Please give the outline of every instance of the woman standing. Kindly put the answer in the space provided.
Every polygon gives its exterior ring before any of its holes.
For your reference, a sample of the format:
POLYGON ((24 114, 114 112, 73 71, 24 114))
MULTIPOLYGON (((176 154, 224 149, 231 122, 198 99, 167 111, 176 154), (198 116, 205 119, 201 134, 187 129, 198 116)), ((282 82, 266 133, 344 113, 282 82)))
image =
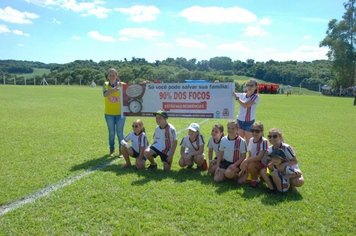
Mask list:
MULTIPOLYGON (((110 156, 114 156, 115 150, 115 132, 118 137, 119 147, 121 148, 120 140, 124 139, 124 127, 126 118, 121 116, 121 87, 123 83, 118 76, 118 72, 113 68, 108 71, 108 77, 109 81, 104 83, 103 88, 103 94, 105 98, 105 117, 108 128, 109 136, 110 156)), ((120 153, 119 157, 122 154, 120 153)))
POLYGON ((255 113, 257 105, 259 101, 259 95, 257 94, 258 88, 258 84, 257 80, 253 79, 249 79, 246 85, 247 89, 247 93, 233 93, 233 97, 238 101, 239 105, 239 111, 237 116, 237 120, 239 125, 239 135, 247 141, 251 139, 252 135, 251 131, 251 127, 255 120, 255 113))

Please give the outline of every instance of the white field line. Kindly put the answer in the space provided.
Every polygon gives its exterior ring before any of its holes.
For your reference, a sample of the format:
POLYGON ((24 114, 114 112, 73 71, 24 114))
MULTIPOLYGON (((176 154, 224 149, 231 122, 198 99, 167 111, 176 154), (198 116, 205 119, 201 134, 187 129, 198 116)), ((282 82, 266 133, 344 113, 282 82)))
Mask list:
MULTIPOLYGON (((21 200, 16 201, 8 204, 2 205, 0 208, 0 216, 2 216, 11 211, 21 207, 29 203, 31 203, 38 199, 43 197, 58 189, 66 186, 71 184, 76 181, 80 180, 80 179, 106 167, 120 160, 121 159, 114 159, 102 163, 89 169, 82 173, 76 176, 67 179, 61 180, 55 184, 48 186, 37 191, 25 197, 21 200)), ((176 132, 178 133, 177 134, 181 133, 183 131, 188 129, 190 127, 186 127, 176 132)), ((197 123, 201 124, 209 120, 205 119, 197 123)))

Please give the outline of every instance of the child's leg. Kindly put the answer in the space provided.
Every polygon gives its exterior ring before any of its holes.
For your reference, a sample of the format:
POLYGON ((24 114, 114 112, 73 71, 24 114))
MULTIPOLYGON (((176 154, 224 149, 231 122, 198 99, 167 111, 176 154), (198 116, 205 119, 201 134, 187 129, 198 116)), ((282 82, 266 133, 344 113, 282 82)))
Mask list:
POLYGON ((137 170, 141 169, 145 169, 145 166, 146 160, 142 160, 144 159, 140 160, 139 158, 136 158, 136 168, 137 170))
POLYGON ((164 162, 164 170, 170 171, 171 167, 171 164, 169 164, 166 162, 164 162))
POLYGON ((227 170, 219 168, 218 168, 216 172, 215 171, 214 180, 216 182, 222 182, 224 181, 226 177, 225 176, 225 171, 227 170))
POLYGON ((182 167, 189 166, 187 165, 192 165, 193 163, 187 158, 182 156, 179 161, 179 165, 182 167))
POLYGON ((127 148, 126 146, 122 145, 120 148, 122 154, 126 162, 125 164, 121 166, 121 168, 125 168, 131 166, 130 157, 131 156, 133 156, 133 151, 132 147, 127 148))
POLYGON ((302 176, 290 179, 291 186, 292 185, 296 187, 301 187, 304 183, 304 177, 301 175, 302 176))
POLYGON ((274 170, 272 173, 272 177, 274 182, 276 186, 278 191, 281 192, 283 192, 282 185, 282 179, 281 179, 278 171, 274 170))
POLYGON ((147 148, 144 152, 144 154, 150 162, 151 164, 155 164, 154 157, 153 157, 156 153, 152 150, 149 148, 147 148))
POLYGON ((216 164, 217 162, 218 161, 214 160, 210 163, 209 167, 208 172, 212 174, 214 174, 216 170, 217 166, 216 164))
POLYGON ((249 163, 248 164, 248 172, 251 174, 252 180, 257 180, 258 178, 258 174, 259 172, 262 168, 262 166, 260 162, 256 162, 254 161, 249 163))
POLYGON ((252 181, 248 180, 247 179, 249 175, 249 171, 248 173, 247 166, 241 173, 238 177, 237 182, 239 184, 247 184, 251 182, 252 181))
POLYGON ((267 168, 262 168, 259 173, 260 175, 266 183, 267 184, 269 189, 274 190, 274 188, 272 182, 271 182, 269 173, 267 172, 267 168))
POLYGON ((225 177, 231 179, 236 179, 238 178, 238 174, 240 171, 239 167, 236 167, 232 165, 231 165, 226 169, 225 173, 225 177))
POLYGON ((194 157, 194 162, 198 165, 196 166, 201 166, 202 165, 204 161, 204 157, 206 157, 202 154, 200 155, 198 155, 194 157))

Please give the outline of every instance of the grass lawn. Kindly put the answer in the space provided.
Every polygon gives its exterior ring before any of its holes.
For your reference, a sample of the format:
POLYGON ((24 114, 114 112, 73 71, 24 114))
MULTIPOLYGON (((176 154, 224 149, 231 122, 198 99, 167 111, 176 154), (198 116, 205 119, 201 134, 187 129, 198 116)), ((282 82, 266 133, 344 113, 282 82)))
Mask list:
MULTIPOLYGON (((0 216, 0 235, 112 235, 203 235, 264 235, 354 235, 356 228, 355 153, 356 109, 351 98, 343 98, 305 95, 301 96, 271 95, 262 94, 257 110, 257 120, 264 124, 266 132, 275 126, 283 130, 284 140, 294 148, 305 179, 305 185, 299 189, 300 194, 289 193, 277 197, 266 195, 264 185, 257 190, 229 181, 219 184, 213 183, 213 177, 205 172, 182 169, 178 164, 180 147, 178 145, 174 158, 172 171, 164 173, 160 160, 158 171, 137 171, 133 168, 119 169, 124 160, 108 157, 107 129, 104 117, 104 100, 101 89, 81 86, 22 86, 0 85, 0 144, 0 207, 25 198, 38 190, 67 179, 71 179, 105 162, 111 164, 28 204, 0 216)), ((178 144, 188 131, 183 129, 193 122, 201 122, 203 119, 185 119, 169 118, 169 122, 179 131, 178 144)), ((227 120, 208 120, 199 125, 207 143, 213 125, 220 122, 226 128, 227 120)), ((142 118, 150 141, 156 124, 154 118, 142 118)), ((126 118, 125 135, 131 130, 132 118, 126 118)), ((236 115, 239 108, 236 103, 236 115)), ((209 150, 205 147, 206 156, 209 150)))
POLYGON ((22 76, 28 78, 33 78, 35 76, 40 77, 44 75, 42 74, 48 74, 50 73, 50 69, 38 68, 32 68, 34 69, 33 73, 16 74, 17 77, 21 77, 22 76))

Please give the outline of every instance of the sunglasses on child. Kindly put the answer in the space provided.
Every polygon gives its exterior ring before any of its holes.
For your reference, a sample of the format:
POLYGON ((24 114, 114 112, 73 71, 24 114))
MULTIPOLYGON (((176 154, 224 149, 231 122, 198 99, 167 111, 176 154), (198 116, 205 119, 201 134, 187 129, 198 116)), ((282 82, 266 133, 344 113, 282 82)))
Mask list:
POLYGON ((274 135, 270 135, 266 136, 270 139, 272 138, 275 139, 279 136, 276 134, 274 135))
POLYGON ((257 133, 257 134, 261 132, 261 130, 255 129, 251 129, 251 133, 257 133))
POLYGON ((254 87, 256 85, 254 84, 246 84, 247 87, 254 87))
POLYGON ((140 126, 136 125, 132 125, 132 128, 138 128, 140 126))

